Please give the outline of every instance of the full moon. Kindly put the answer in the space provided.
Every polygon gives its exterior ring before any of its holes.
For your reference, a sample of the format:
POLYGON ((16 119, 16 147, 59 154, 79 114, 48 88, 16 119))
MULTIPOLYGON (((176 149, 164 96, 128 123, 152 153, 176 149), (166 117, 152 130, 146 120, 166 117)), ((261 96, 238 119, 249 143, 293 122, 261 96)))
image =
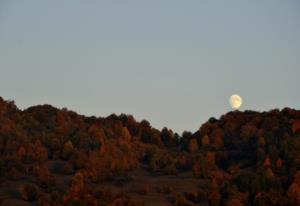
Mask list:
POLYGON ((240 96, 236 94, 234 95, 232 95, 229 100, 230 105, 233 109, 237 109, 241 107, 242 103, 242 99, 241 96, 240 96))

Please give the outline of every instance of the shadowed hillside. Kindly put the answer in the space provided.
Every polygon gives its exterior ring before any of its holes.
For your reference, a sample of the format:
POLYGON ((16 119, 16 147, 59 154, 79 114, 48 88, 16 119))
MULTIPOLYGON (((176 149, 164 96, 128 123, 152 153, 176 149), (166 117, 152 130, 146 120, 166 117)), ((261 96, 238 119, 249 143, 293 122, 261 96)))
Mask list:
POLYGON ((284 206, 288 205, 295 206, 300 205, 300 111, 287 108, 280 110, 276 109, 268 112, 238 111, 230 112, 217 119, 211 118, 194 133, 188 132, 179 135, 167 128, 160 130, 151 127, 150 123, 145 120, 138 122, 132 116, 123 114, 118 116, 113 114, 105 118, 86 117, 65 109, 58 109, 49 105, 34 106, 22 111, 17 108, 13 102, 3 100, 0 96, 0 205, 27 205, 50 206, 55 205, 82 206, 143 206, 161 205, 180 206, 212 206, 273 205, 284 206))

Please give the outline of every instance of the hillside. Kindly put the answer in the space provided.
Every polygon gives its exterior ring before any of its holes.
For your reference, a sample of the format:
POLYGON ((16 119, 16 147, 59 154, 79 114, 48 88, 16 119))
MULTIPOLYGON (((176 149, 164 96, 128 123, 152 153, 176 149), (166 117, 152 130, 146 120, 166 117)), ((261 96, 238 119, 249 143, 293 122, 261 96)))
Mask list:
POLYGON ((20 111, 12 101, 5 101, 0 96, 0 205, 26 205, 51 206, 58 205, 129 206, 148 206, 157 205, 192 206, 197 205, 201 206, 280 205, 300 205, 300 111, 288 108, 281 110, 274 109, 268 112, 240 111, 229 112, 218 119, 211 118, 195 132, 185 132, 180 135, 167 128, 160 130, 154 129, 146 119, 138 123, 131 115, 111 115, 105 118, 83 116, 67 109, 58 109, 50 105, 39 105, 20 111))

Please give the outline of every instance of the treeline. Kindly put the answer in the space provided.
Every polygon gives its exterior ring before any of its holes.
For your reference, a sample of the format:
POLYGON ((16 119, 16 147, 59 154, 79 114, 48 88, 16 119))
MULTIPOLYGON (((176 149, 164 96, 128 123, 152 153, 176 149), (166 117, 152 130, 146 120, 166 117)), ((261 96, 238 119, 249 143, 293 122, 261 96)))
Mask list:
MULTIPOLYGON (((192 173, 195 178, 202 180, 197 191, 189 191, 180 194, 167 189, 172 197, 170 203, 177 206, 208 205, 216 206, 221 205, 229 206, 250 205, 260 206, 267 205, 300 205, 300 111, 287 108, 262 113, 250 111, 241 112, 235 111, 222 116, 218 119, 212 118, 194 133, 186 132, 180 135, 167 128, 160 130, 154 129, 146 119, 138 123, 131 115, 111 115, 105 118, 91 117, 85 117, 67 109, 58 109, 49 105, 34 106, 22 111, 18 109, 12 101, 6 101, 0 98, 0 189, 10 182, 20 186, 18 198, 41 205, 111 205, 125 206, 144 205, 137 202, 125 193, 115 194, 100 185, 104 182, 111 182, 123 184, 131 180, 131 172, 137 169, 143 169, 155 175, 172 175, 177 176, 183 173, 192 173), (68 184, 62 184, 62 178, 68 180, 68 184)), ((6 199, 0 197, 0 203, 6 199)))

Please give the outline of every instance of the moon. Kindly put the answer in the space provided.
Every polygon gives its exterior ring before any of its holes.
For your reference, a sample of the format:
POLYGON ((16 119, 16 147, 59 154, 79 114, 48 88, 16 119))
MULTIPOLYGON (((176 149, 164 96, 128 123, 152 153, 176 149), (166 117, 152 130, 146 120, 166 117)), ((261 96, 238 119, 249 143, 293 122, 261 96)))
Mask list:
POLYGON ((229 102, 231 107, 234 109, 238 109, 240 108, 242 104, 242 100, 241 96, 240 96, 236 94, 235 94, 231 96, 230 97, 229 102))

